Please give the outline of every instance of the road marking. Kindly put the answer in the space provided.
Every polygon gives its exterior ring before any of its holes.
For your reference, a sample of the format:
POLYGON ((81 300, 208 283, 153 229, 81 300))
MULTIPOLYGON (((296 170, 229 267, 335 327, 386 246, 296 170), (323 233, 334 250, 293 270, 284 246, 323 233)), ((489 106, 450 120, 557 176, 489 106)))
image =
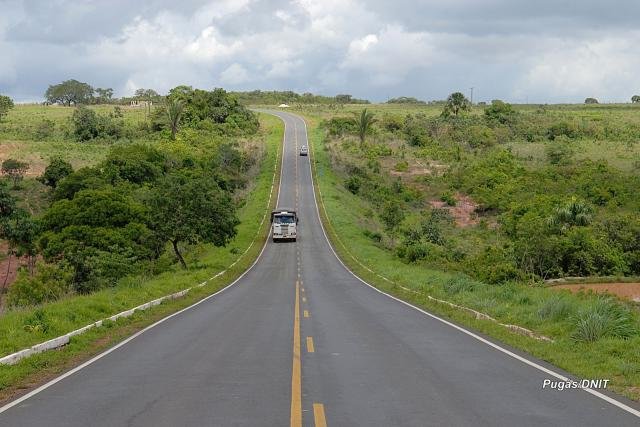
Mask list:
POLYGON ((306 340, 307 348, 307 352, 310 353, 314 353, 314 345, 313 338, 311 337, 307 337, 306 340))
POLYGON ((315 427, 325 427, 327 426, 324 408, 324 405, 320 403, 314 403, 313 405, 314 419, 315 427))
MULTIPOLYGON (((349 268, 347 266, 338 255, 330 242, 320 215, 320 207, 316 194, 313 173, 312 163, 310 160, 309 165, 309 169, 313 191, 312 193, 316 210, 317 217, 326 241, 332 253, 345 270, 360 282, 373 290, 394 300, 425 315, 443 323, 511 357, 540 371, 550 375, 563 381, 571 381, 567 377, 553 370, 547 368, 533 361, 514 353, 511 351, 480 336, 473 332, 446 320, 385 292, 370 284, 361 278, 349 268)), ((635 416, 640 418, 640 411, 594 389, 588 388, 580 389, 585 392, 601 399, 635 416)), ((306 121, 302 118, 291 113, 290 115, 302 121, 305 128, 305 138, 307 134, 306 121)), ((321 198, 322 194, 318 183, 318 192, 321 198)), ((323 204, 323 209, 326 214, 326 209, 323 204)))
POLYGON ((293 427, 302 427, 302 411, 301 388, 301 355, 300 344, 299 293, 299 281, 296 282, 295 296, 294 319, 293 344, 293 361, 292 372, 291 395, 290 426, 293 427))
POLYGON ((302 297, 302 301, 304 302, 308 301, 306 299, 306 297, 302 297))
POLYGON ((303 314, 305 318, 309 318, 310 317, 309 314, 308 310, 304 310, 303 314))

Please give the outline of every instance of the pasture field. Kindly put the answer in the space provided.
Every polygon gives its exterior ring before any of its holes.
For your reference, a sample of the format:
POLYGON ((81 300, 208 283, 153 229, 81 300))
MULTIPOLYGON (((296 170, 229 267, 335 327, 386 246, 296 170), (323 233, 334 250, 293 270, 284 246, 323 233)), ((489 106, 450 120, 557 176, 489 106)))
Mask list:
MULTIPOLYGON (((443 108, 436 106, 366 106, 377 118, 363 145, 352 128, 336 132, 343 125, 338 117, 351 118, 365 106, 295 108, 307 119, 317 189, 322 196, 321 214, 331 241, 344 262, 367 281, 403 299, 479 331, 551 363, 580 378, 611 378, 614 391, 636 400, 640 399, 640 314, 637 303, 607 296, 550 289, 543 279, 569 276, 567 271, 558 270, 544 278, 534 270, 526 271, 513 255, 521 241, 504 228, 513 227, 513 212, 542 216, 539 224, 533 220, 518 226, 547 226, 547 215, 553 215, 555 205, 576 196, 590 205, 589 225, 568 225, 557 233, 559 242, 568 234, 593 235, 594 246, 577 244, 568 251, 581 253, 582 261, 594 255, 588 251, 605 244, 613 251, 628 248, 619 269, 584 274, 583 281, 637 282, 634 241, 640 230, 632 225, 640 202, 637 192, 638 170, 640 109, 628 106, 546 106, 543 113, 537 105, 514 108, 527 120, 533 117, 542 129, 531 141, 514 136, 495 138, 489 133, 489 144, 470 147, 467 141, 475 135, 430 134, 423 144, 411 145, 404 117, 417 115, 435 119, 443 108), (558 143, 571 145, 571 157, 566 164, 550 164, 547 153, 553 142, 544 137, 548 129, 558 122, 583 123, 584 116, 596 119, 583 126, 603 125, 591 130, 596 136, 574 135, 570 138, 558 138, 558 143), (628 225, 630 240, 601 232, 600 224, 628 225), (482 319, 434 299, 442 300, 487 314, 496 321, 482 319), (547 341, 523 335, 503 325, 516 325, 553 340, 547 341), (549 205, 540 212, 526 205, 530 199, 549 205), (598 186, 616 187, 607 197, 592 189, 598 186), (401 117, 394 124, 389 116, 401 117), (488 191, 482 187, 493 183, 488 191)), ((485 110, 475 107, 469 126, 481 126, 485 110)))

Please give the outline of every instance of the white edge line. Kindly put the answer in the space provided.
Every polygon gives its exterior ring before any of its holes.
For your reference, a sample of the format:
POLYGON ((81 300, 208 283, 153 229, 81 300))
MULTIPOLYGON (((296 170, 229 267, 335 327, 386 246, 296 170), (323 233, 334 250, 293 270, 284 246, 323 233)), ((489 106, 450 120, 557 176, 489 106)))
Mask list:
MULTIPOLYGON (((370 284, 358 276, 345 265, 333 248, 324 228, 320 214, 318 202, 316 197, 312 165, 308 161, 310 169, 314 200, 317 214, 323 233, 329 247, 336 258, 345 269, 359 281, 376 291, 392 299, 462 332, 495 349, 532 367, 563 381, 571 381, 568 377, 547 368, 532 361, 496 344, 480 336, 473 332, 413 305, 385 292, 370 284)), ((590 388, 580 389, 599 398, 635 416, 640 418, 640 411, 633 408, 609 396, 590 388)), ((289 114, 303 121, 305 130, 305 137, 308 141, 306 121, 303 117, 288 113, 283 114, 289 114)))
MULTIPOLYGON (((231 283, 213 294, 207 296, 191 305, 165 317, 137 332, 123 341, 76 367, 49 381, 41 386, 1 407, 0 408, 0 414, 25 401, 93 363, 130 342, 147 331, 180 314, 220 294, 237 283, 247 274, 251 271, 261 258, 269 242, 269 238, 267 237, 259 254, 250 267, 243 272, 240 276, 231 283)), ((280 180, 278 184, 278 200, 280 193, 280 188, 282 181, 282 175, 284 156, 280 158, 281 167, 280 180)), ((286 122, 283 134, 283 155, 284 153, 284 145, 286 138, 286 122)), ((271 197, 274 186, 272 181, 271 191, 267 209, 268 211, 271 203, 271 197)), ((99 322, 93 324, 84 327, 88 329, 99 322)), ((276 168, 278 163, 276 157, 276 168)))

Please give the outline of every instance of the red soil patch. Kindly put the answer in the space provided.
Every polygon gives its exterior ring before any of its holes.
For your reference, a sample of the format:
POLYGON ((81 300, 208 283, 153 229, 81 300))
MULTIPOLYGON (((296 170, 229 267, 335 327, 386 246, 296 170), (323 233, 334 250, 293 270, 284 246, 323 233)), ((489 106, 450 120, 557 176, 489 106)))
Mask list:
POLYGON ((444 202, 440 200, 432 200, 428 203, 434 208, 445 209, 449 211, 450 215, 454 218, 455 222, 458 227, 466 227, 478 224, 478 220, 475 214, 475 211, 478 206, 471 198, 465 195, 457 194, 454 197, 456 201, 456 206, 449 206, 444 202))
POLYGON ((592 291, 596 293, 607 293, 615 295, 625 299, 629 299, 640 303, 640 283, 598 283, 596 284, 567 284, 554 286, 553 288, 564 289, 570 290, 571 292, 588 291, 592 291))

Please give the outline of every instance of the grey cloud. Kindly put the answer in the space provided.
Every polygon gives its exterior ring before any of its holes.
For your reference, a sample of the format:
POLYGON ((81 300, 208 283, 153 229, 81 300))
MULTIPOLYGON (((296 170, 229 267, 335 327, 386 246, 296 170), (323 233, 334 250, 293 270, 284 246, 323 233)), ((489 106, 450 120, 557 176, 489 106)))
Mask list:
POLYGON ((72 77, 95 85, 113 87, 121 96, 142 85, 164 91, 180 83, 209 88, 222 85, 231 89, 288 89, 332 94, 346 92, 377 101, 402 94, 427 99, 442 98, 452 91, 475 87, 476 100, 500 98, 518 102, 552 102, 581 101, 587 96, 599 96, 607 100, 625 100, 640 89, 636 49, 640 36, 636 21, 640 13, 640 3, 634 0, 603 1, 451 0, 249 0, 243 8, 241 0, 148 0, 144 1, 0 0, 0 91, 23 101, 40 99, 47 85, 72 77))

